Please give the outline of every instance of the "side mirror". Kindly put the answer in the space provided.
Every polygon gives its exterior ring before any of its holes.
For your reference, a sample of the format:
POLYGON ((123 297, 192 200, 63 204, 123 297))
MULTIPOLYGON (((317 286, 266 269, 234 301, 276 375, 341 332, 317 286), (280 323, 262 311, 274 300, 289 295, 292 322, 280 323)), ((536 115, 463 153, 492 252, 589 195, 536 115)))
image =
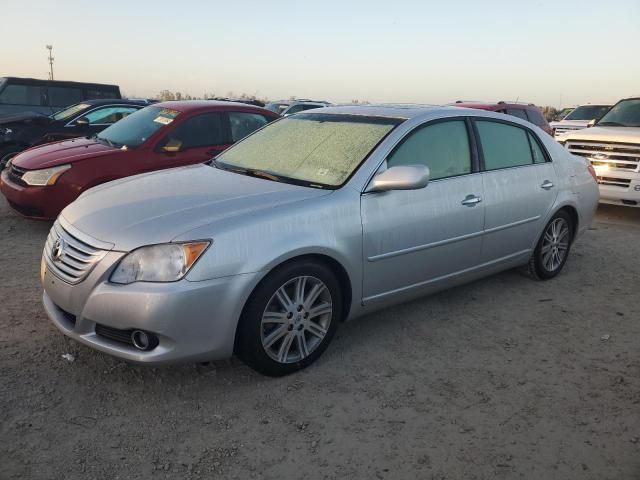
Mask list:
POLYGON ((591 128, 592 127, 596 124, 596 121, 597 120, 593 119, 587 124, 587 128, 591 128))
POLYGON ((86 117, 79 117, 75 122, 76 125, 79 126, 86 126, 90 124, 90 122, 88 118, 86 117))
POLYGON ((181 150, 182 142, 178 140, 174 139, 170 139, 162 148, 163 151, 167 153, 175 153, 180 151, 181 150))
POLYGON ((428 167, 424 165, 408 165, 404 166, 395 166, 390 168, 383 172, 376 174, 371 181, 367 192, 378 192, 394 190, 416 190, 426 187, 429 181, 430 175, 430 171, 428 167))

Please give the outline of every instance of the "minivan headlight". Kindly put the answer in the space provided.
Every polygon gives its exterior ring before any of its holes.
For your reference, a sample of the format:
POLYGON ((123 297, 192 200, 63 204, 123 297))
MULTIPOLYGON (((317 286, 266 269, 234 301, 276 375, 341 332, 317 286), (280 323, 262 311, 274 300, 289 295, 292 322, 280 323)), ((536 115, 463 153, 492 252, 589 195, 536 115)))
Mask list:
POLYGON ((137 281, 156 282, 170 282, 179 280, 184 277, 189 270, 211 243, 210 241, 195 241, 193 242, 160 244, 140 248, 131 252, 122 259, 110 277, 110 282, 121 284, 129 284, 137 281))
POLYGON ((26 171, 22 177, 22 180, 29 185, 34 186, 47 186, 54 185, 60 176, 72 166, 68 164, 44 169, 26 171))

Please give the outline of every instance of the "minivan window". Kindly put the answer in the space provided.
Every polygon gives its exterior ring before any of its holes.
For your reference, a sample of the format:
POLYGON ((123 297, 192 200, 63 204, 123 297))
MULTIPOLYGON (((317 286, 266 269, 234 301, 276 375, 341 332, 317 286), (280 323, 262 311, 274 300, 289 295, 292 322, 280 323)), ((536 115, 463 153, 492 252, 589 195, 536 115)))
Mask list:
POLYGON ((503 123, 478 120, 476 123, 483 155, 486 170, 495 170, 505 168, 528 165, 533 163, 531 148, 527 136, 527 131, 518 127, 503 123))
POLYGON ((8 84, 0 94, 0 103, 5 104, 41 106, 41 86, 26 85, 8 84))
POLYGON ((524 110, 520 109, 506 109, 506 113, 524 120, 529 121, 529 120, 524 110))
POLYGON ((83 100, 83 96, 82 89, 71 87, 65 87, 49 86, 47 89, 48 101, 50 106, 61 107, 77 103, 83 100))
POLYGON ((464 121, 447 121, 420 128, 409 135, 391 155, 387 161, 388 167, 400 165, 412 165, 419 164, 428 166, 430 170, 430 178, 434 180, 442 178, 466 174, 471 172, 471 157, 467 129, 464 121))
POLYGON ((382 139, 402 120, 358 115, 339 115, 312 113, 302 113, 272 123, 231 147, 217 157, 215 165, 224 168, 248 174, 259 172, 260 176, 278 181, 307 185, 317 187, 338 187, 347 180, 382 139))
POLYGON ((221 145, 229 143, 226 136, 224 126, 224 113, 212 112, 197 115, 187 119, 176 127, 160 142, 160 146, 166 145, 169 142, 176 142, 180 144, 182 150, 190 148, 217 145, 221 145))
POLYGON ((150 106, 133 113, 102 131, 96 136, 97 140, 118 147, 136 148, 145 142, 156 132, 161 128, 172 123, 181 113, 176 110, 159 107, 152 107, 150 106))
POLYGON ((526 110, 526 113, 529 118, 530 122, 538 126, 543 126, 546 122, 543 116, 539 111, 535 110, 526 110))

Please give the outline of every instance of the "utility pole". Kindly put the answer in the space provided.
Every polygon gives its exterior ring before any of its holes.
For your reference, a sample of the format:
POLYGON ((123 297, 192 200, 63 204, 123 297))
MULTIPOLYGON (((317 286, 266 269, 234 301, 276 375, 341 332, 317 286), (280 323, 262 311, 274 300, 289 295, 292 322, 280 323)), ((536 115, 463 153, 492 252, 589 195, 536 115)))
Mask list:
POLYGON ((48 61, 49 61, 50 66, 50 70, 49 79, 52 80, 54 79, 53 70, 53 63, 54 59, 52 56, 52 50, 53 46, 51 45, 46 45, 46 47, 49 51, 48 61))

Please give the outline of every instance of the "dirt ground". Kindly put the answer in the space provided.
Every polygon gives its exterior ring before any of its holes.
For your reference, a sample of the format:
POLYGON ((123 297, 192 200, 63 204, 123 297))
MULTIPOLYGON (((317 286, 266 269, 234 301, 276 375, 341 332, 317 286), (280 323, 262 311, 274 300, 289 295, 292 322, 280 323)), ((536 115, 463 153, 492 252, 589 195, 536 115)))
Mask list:
POLYGON ((592 230, 579 240, 563 273, 552 282, 534 282, 514 270, 345 324, 319 362, 305 371, 282 379, 263 378, 235 360, 210 364, 156 368, 132 366, 67 340, 47 319, 41 306, 38 274, 40 253, 50 224, 25 220, 10 211, 2 198, 0 210, 0 479, 264 478, 349 479, 640 479, 640 209, 602 206, 592 230), (74 355, 73 363, 61 357, 64 353, 74 355))

